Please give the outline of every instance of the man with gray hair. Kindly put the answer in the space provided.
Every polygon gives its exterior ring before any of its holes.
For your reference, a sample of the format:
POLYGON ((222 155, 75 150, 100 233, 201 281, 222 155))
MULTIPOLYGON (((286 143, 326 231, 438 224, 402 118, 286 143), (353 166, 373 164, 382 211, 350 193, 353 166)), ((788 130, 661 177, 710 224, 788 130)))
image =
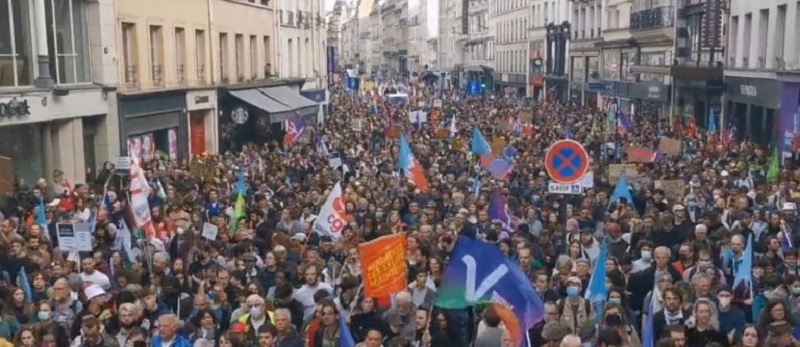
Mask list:
POLYGON ((192 347, 192 343, 187 339, 177 333, 180 321, 176 315, 171 313, 169 314, 161 315, 158 319, 158 335, 154 336, 152 342, 153 346, 187 347, 192 347))
POLYGON ((561 340, 560 347, 581 347, 581 339, 577 335, 571 334, 566 336, 561 340))

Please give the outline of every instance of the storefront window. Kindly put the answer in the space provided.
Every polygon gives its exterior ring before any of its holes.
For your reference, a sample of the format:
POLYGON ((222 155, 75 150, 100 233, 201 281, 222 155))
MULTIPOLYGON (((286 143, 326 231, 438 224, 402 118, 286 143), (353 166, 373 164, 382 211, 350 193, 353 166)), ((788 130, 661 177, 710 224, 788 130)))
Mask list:
POLYGON ((51 63, 50 70, 56 84, 68 84, 90 82, 88 46, 86 42, 85 22, 85 0, 45 0, 47 17, 49 55, 51 63))
POLYGON ((39 123, 30 124, 0 127, 0 138, 4 139, 0 143, 0 156, 8 157, 13 159, 14 174, 18 177, 24 179, 29 186, 35 184, 36 180, 44 174, 44 163, 42 159, 43 150, 41 133, 39 123))
POLYGON ((603 52, 603 63, 602 78, 609 80, 620 80, 620 75, 621 53, 619 50, 607 50, 603 52))
POLYGON ((585 73, 584 61, 584 57, 572 57, 571 70, 571 80, 577 82, 583 82, 585 73))
POLYGON ((667 53, 663 52, 641 52, 641 65, 648 66, 664 66, 666 61, 665 58, 667 53))
POLYGON ((0 87, 32 85, 33 66, 34 62, 31 40, 31 14, 28 0, 0 0, 0 87))
POLYGON ((593 79, 597 79, 598 76, 599 78, 599 57, 588 57, 588 79, 593 80, 593 79))

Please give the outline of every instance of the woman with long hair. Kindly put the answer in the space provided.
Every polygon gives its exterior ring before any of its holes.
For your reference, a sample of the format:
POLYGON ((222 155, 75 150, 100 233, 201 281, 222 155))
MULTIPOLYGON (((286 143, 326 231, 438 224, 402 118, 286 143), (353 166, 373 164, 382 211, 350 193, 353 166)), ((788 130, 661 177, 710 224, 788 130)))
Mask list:
POLYGON ((757 328, 760 336, 766 337, 770 327, 787 324, 790 326, 794 326, 795 322, 791 314, 789 314, 789 310, 785 305, 783 299, 775 298, 768 301, 765 308, 761 313, 761 315, 758 320, 757 328))
POLYGON ((686 324, 688 328, 686 335, 687 339, 687 347, 705 347, 710 343, 718 343, 724 346, 729 345, 728 339, 725 333, 721 330, 718 318, 718 312, 715 304, 707 298, 699 298, 695 303, 692 312, 692 316, 687 320, 686 324))
POLYGON ((27 298, 22 288, 15 287, 10 290, 8 296, 5 301, 7 304, 5 308, 7 314, 14 316, 19 323, 20 324, 24 325, 32 322, 35 310, 32 303, 27 298))
POLYGON ((760 337, 758 329, 753 324, 747 324, 743 332, 741 343, 741 347, 758 347, 763 345, 762 340, 760 337))
POLYGON ((39 347, 38 341, 31 327, 26 326, 19 331, 16 336, 14 345, 20 347, 39 347))

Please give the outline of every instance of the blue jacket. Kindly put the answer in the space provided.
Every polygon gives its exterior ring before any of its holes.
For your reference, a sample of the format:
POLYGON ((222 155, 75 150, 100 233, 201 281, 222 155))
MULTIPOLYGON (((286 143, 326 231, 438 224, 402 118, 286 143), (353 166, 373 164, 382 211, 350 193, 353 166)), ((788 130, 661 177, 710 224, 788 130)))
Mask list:
MULTIPOLYGON (((193 347, 193 343, 184 337, 180 335, 176 335, 175 339, 171 347, 193 347)), ((162 347, 162 339, 161 335, 157 335, 152 338, 152 347, 162 347)))

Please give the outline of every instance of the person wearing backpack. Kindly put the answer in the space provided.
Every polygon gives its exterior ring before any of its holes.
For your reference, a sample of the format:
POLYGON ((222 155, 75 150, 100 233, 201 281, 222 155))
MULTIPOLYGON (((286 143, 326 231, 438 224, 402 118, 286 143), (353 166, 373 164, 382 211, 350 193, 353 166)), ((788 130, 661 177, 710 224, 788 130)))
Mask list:
POLYGON ((590 302, 580 296, 582 283, 578 277, 573 276, 568 278, 566 282, 567 290, 567 297, 559 300, 558 305, 559 321, 572 329, 572 331, 576 331, 587 322, 594 322, 595 317, 595 313, 592 308, 590 302))

